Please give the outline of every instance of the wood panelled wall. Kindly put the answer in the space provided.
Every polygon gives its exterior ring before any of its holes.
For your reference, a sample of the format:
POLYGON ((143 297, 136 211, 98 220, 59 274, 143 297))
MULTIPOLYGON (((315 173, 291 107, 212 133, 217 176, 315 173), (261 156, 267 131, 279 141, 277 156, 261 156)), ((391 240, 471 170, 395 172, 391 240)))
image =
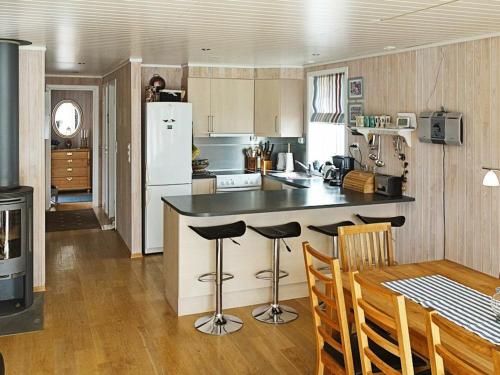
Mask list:
POLYGON ((45 50, 33 50, 21 47, 19 61, 19 88, 29 87, 29 93, 25 90, 20 90, 19 104, 20 148, 20 184, 34 187, 33 206, 33 242, 34 264, 34 287, 39 290, 44 288, 45 282, 45 142, 44 138, 45 88, 45 50))
MULTIPOLYGON (((500 167, 500 91, 500 38, 495 37, 443 46, 331 64, 307 69, 311 71, 347 66, 349 77, 360 76, 364 77, 365 97, 365 114, 388 114, 394 117, 399 112, 413 112, 417 114, 426 110, 439 110, 442 105, 448 110, 462 112, 464 116, 465 132, 465 144, 459 147, 420 143, 415 132, 412 138, 413 148, 406 148, 410 171, 407 194, 416 197, 416 203, 401 205, 397 210, 408 218, 405 226, 396 230, 398 260, 404 263, 446 258, 495 276, 500 273, 500 189, 493 189, 482 186, 482 165, 500 167)), ((391 137, 383 137, 383 159, 387 165, 379 172, 401 175, 401 163, 394 154, 391 137)), ((359 142, 363 147, 364 162, 368 160, 366 143, 363 138, 350 135, 349 142, 359 142)))
POLYGON ((117 153, 116 186, 116 229, 128 247, 132 255, 141 253, 142 245, 142 207, 141 190, 142 186, 141 179, 141 133, 140 68, 140 63, 130 62, 103 78, 103 84, 116 78, 116 109, 117 153))

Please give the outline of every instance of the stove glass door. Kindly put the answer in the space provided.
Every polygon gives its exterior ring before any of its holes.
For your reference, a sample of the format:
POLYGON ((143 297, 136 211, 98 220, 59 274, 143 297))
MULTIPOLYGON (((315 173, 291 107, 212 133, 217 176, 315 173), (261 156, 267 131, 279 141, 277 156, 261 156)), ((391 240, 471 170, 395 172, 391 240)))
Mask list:
POLYGON ((17 258, 21 257, 22 251, 22 213, 21 209, 16 209, 12 210, 0 211, 0 261, 17 258))

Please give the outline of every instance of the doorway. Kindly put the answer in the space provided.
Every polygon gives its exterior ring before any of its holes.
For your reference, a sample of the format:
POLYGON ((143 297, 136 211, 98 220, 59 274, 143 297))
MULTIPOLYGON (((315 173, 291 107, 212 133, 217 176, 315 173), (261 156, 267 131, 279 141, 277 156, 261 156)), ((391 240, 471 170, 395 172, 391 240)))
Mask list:
POLYGON ((100 116, 99 99, 99 86, 61 85, 47 85, 46 92, 46 173, 47 177, 46 186, 47 230, 52 231, 49 227, 50 222, 55 224, 56 230, 86 229, 88 227, 102 228, 96 216, 98 208, 101 204, 100 193, 100 137, 99 120, 100 116), (70 219, 73 215, 77 219, 70 219))

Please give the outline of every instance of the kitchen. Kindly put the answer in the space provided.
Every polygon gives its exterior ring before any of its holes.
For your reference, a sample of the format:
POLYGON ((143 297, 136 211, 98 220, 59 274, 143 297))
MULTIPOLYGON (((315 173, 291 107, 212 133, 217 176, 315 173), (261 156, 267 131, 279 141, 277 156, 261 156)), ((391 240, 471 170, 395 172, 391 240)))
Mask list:
POLYGON ((9 82, 0 99, 0 374, 50 373, 243 373, 370 373, 371 366, 384 367, 370 355, 367 340, 378 340, 401 358, 388 365, 401 372, 440 374, 458 368, 496 375, 500 332, 496 321, 500 267, 500 208, 498 132, 500 41, 496 19, 500 9, 491 1, 358 2, 253 2, 216 0, 211 2, 142 1, 116 2, 18 2, 6 4, 0 16, 5 25, 0 45, 0 85, 9 82), (84 204, 109 216, 109 227, 45 232, 51 181, 68 184, 69 195, 86 195, 84 204), (53 151, 49 147, 58 127, 56 105, 70 99, 69 91, 82 91, 68 120, 74 128, 53 151), (63 169, 51 171, 50 155, 64 154, 63 169), (86 170, 66 165, 84 150, 86 170), (453 352, 453 361, 442 350, 453 352), (331 329, 340 335, 324 334, 331 329))

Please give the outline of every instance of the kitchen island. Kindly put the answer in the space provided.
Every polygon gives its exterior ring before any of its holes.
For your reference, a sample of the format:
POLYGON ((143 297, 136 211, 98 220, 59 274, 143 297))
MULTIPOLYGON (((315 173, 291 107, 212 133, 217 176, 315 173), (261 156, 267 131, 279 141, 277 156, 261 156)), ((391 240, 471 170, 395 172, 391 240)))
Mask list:
MULTIPOLYGON (((297 221, 302 225, 302 236, 287 240, 292 250, 291 254, 283 250, 281 258, 281 268, 289 272, 290 276, 280 280, 280 295, 282 300, 308 296, 301 243, 308 240, 313 246, 330 254, 332 250, 332 239, 308 229, 307 225, 324 225, 346 220, 356 221, 354 215, 358 213, 369 216, 396 216, 398 204, 410 204, 415 200, 407 196, 392 198, 376 194, 363 194, 326 185, 320 180, 304 182, 266 177, 296 188, 271 191, 256 191, 209 195, 163 197, 164 206, 164 246, 165 292, 167 300, 178 316, 214 310, 214 299, 215 286, 210 283, 200 283, 197 279, 199 275, 215 270, 215 242, 203 239, 187 226, 208 226, 225 224, 241 220, 252 226, 265 226, 297 221)), ((224 307, 229 308, 270 302, 271 298, 271 281, 255 279, 255 272, 271 268, 272 242, 248 229, 244 236, 238 239, 239 246, 226 239, 224 243, 224 271, 234 274, 235 278, 224 283, 224 307)))

